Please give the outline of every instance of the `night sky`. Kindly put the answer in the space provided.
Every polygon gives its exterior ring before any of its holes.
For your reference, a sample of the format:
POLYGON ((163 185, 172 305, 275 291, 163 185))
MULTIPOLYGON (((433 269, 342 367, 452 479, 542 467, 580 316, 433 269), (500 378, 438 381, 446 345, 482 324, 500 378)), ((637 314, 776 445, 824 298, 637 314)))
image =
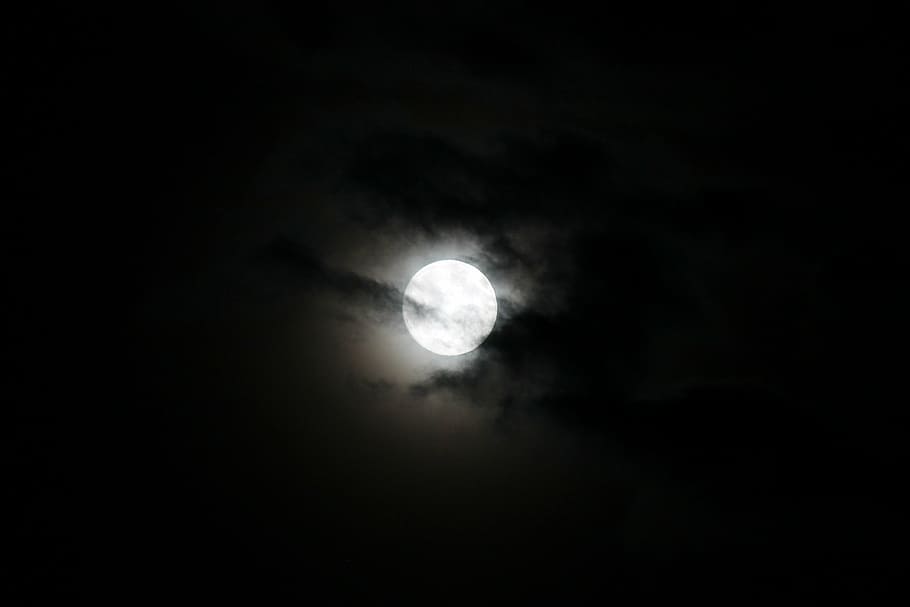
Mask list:
POLYGON ((601 10, 491 2, 373 4, 238 1, 89 13, 80 8, 28 9, 8 23, 7 89, 16 109, 8 140, 16 154, 5 237, 13 252, 12 344, 5 366, 29 385, 17 393, 5 458, 14 470, 5 498, 16 505, 3 596, 227 599, 283 596, 322 604, 350 599, 439 603, 718 598, 730 604, 844 598, 875 605, 906 581, 906 353, 905 224, 892 209, 907 201, 903 36, 893 18, 826 9, 818 13, 601 10), (402 320, 402 289, 421 266, 451 257, 481 268, 496 289, 500 316, 486 342, 467 355, 442 358, 419 347, 402 320))

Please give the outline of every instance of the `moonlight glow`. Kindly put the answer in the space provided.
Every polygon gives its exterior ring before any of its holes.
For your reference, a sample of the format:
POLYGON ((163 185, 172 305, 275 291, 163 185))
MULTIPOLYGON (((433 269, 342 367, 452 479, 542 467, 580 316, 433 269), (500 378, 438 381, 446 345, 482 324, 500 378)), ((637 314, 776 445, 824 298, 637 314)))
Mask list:
POLYGON ((475 349, 484 341, 493 328, 497 314, 497 301, 492 285, 483 273, 473 266, 456 260, 442 260, 425 266, 414 275, 405 289, 403 308, 404 321, 410 333, 421 346, 437 354, 451 356, 463 354, 475 349))

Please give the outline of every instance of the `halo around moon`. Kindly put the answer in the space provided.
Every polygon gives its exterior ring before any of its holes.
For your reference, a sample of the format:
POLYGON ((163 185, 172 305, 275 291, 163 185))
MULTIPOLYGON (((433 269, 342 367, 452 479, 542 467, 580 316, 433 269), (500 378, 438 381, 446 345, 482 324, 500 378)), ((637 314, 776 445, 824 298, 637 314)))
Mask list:
POLYGON ((474 266, 460 261, 448 259, 435 262, 423 267, 411 279, 404 291, 403 314, 406 327, 417 343, 426 349, 439 355, 452 356, 464 354, 477 348, 491 332, 495 323, 498 309, 495 291, 486 276, 474 266))

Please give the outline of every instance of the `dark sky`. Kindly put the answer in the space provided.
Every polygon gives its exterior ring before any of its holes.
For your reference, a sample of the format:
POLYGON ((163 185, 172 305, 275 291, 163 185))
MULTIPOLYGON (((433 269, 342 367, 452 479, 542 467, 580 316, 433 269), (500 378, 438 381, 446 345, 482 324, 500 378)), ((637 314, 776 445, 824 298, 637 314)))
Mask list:
POLYGON ((890 17, 849 13, 600 11, 486 2, 354 5, 239 1, 90 13, 77 9, 28 9, 9 26, 14 163, 7 240, 15 250, 18 292, 54 290, 47 316, 24 298, 13 302, 20 347, 6 366, 33 381, 18 402, 11 451, 17 512, 9 594, 25 597, 268 597, 450 601, 715 597, 731 603, 841 597, 872 603, 893 592, 907 572, 904 485, 906 296, 902 257, 906 227, 890 209, 907 199, 900 32, 890 17), (443 257, 469 261, 487 274, 498 293, 500 316, 480 349, 455 359, 435 356, 413 342, 401 319, 402 290, 417 268, 443 257), (48 376, 47 353, 71 371, 48 376), (60 315, 79 339, 51 328, 60 315), (43 388, 66 385, 65 399, 43 388))

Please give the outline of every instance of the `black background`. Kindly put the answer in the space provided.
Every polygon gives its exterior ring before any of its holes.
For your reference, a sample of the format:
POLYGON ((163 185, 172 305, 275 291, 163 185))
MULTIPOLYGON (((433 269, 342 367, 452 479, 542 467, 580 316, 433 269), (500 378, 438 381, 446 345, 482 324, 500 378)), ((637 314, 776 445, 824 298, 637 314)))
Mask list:
MULTIPOLYGON (((529 6, 517 2, 436 8, 395 3, 365 9, 351 4, 267 3, 132 7, 104 13, 73 6, 22 10, 7 19, 7 146, 13 153, 3 231, 10 252, 9 394, 10 534, 4 593, 18 598, 183 596, 406 597, 433 602, 576 595, 596 598, 718 596, 733 601, 842 596, 869 601, 898 590, 905 575, 904 431, 905 269, 901 257, 905 227, 893 210, 906 199, 902 35, 893 16, 839 13, 632 11, 529 6), (370 83, 324 91, 326 83, 284 57, 287 47, 301 63, 326 51, 396 52, 419 74, 425 58, 449 60, 482 83, 517 83, 550 99, 581 99, 611 70, 713 109, 735 105, 733 90, 751 90, 753 103, 728 131, 706 117, 704 129, 690 126, 744 183, 693 197, 666 195, 657 210, 625 198, 624 217, 653 214, 695 242, 722 242, 745 286, 730 288, 715 308, 759 320, 730 328, 737 358, 762 381, 700 386, 630 404, 624 386, 648 365, 638 315, 662 296, 660 237, 611 228, 569 242, 575 275, 599 277, 569 294, 567 311, 557 317, 528 313, 487 342, 520 375, 525 351, 544 351, 561 384, 536 406, 554 426, 615 447, 630 464, 660 471, 645 525, 657 539, 636 551, 619 539, 634 507, 611 483, 591 481, 616 453, 587 455, 580 476, 536 475, 518 467, 476 487, 466 475, 474 464, 423 471, 404 448, 379 469, 399 473, 401 487, 385 492, 364 488, 364 469, 328 459, 320 441, 345 442, 345 429, 300 429, 255 404, 281 398, 264 394, 259 352, 280 372, 289 357, 249 325, 226 337, 219 322, 193 327, 146 321, 151 295, 203 272, 223 201, 250 188, 259 165, 301 104, 315 116, 371 106, 370 83), (681 526, 700 541, 677 541, 659 522, 680 503, 659 497, 664 482, 669 496, 681 485, 701 497, 687 503, 681 526), (757 297, 748 284, 789 293, 790 267, 813 267, 806 303, 757 297), (574 89, 571 75, 551 84, 547 64, 591 66, 574 89), (668 88, 663 79, 690 72, 700 77, 668 88), (514 479, 494 505, 491 482, 514 479), (591 325, 597 315, 634 320, 591 325), (619 285, 631 296, 616 302, 609 294, 619 285), (785 249, 783 260, 750 252, 785 249), (605 340, 615 345, 605 355, 591 345, 605 340)), ((518 150, 509 162, 540 177, 519 186, 541 192, 580 192, 557 212, 545 203, 508 204, 489 216, 407 195, 381 212, 442 226, 527 217, 605 219, 601 207, 582 194, 622 152, 557 139, 545 152, 518 150)), ((360 155, 351 180, 389 194, 411 187, 395 173, 444 165, 429 144, 426 154, 405 150, 360 155)), ((317 386, 278 384, 273 390, 298 394, 313 411, 332 406, 317 386)), ((269 252, 318 282, 293 248, 269 252)), ((667 119, 658 103, 641 111, 644 122, 667 119)), ((211 297, 215 317, 230 298, 211 297)), ((701 362, 679 362, 697 379, 701 362)), ((454 380, 456 389, 470 389, 471 376, 454 380)))

